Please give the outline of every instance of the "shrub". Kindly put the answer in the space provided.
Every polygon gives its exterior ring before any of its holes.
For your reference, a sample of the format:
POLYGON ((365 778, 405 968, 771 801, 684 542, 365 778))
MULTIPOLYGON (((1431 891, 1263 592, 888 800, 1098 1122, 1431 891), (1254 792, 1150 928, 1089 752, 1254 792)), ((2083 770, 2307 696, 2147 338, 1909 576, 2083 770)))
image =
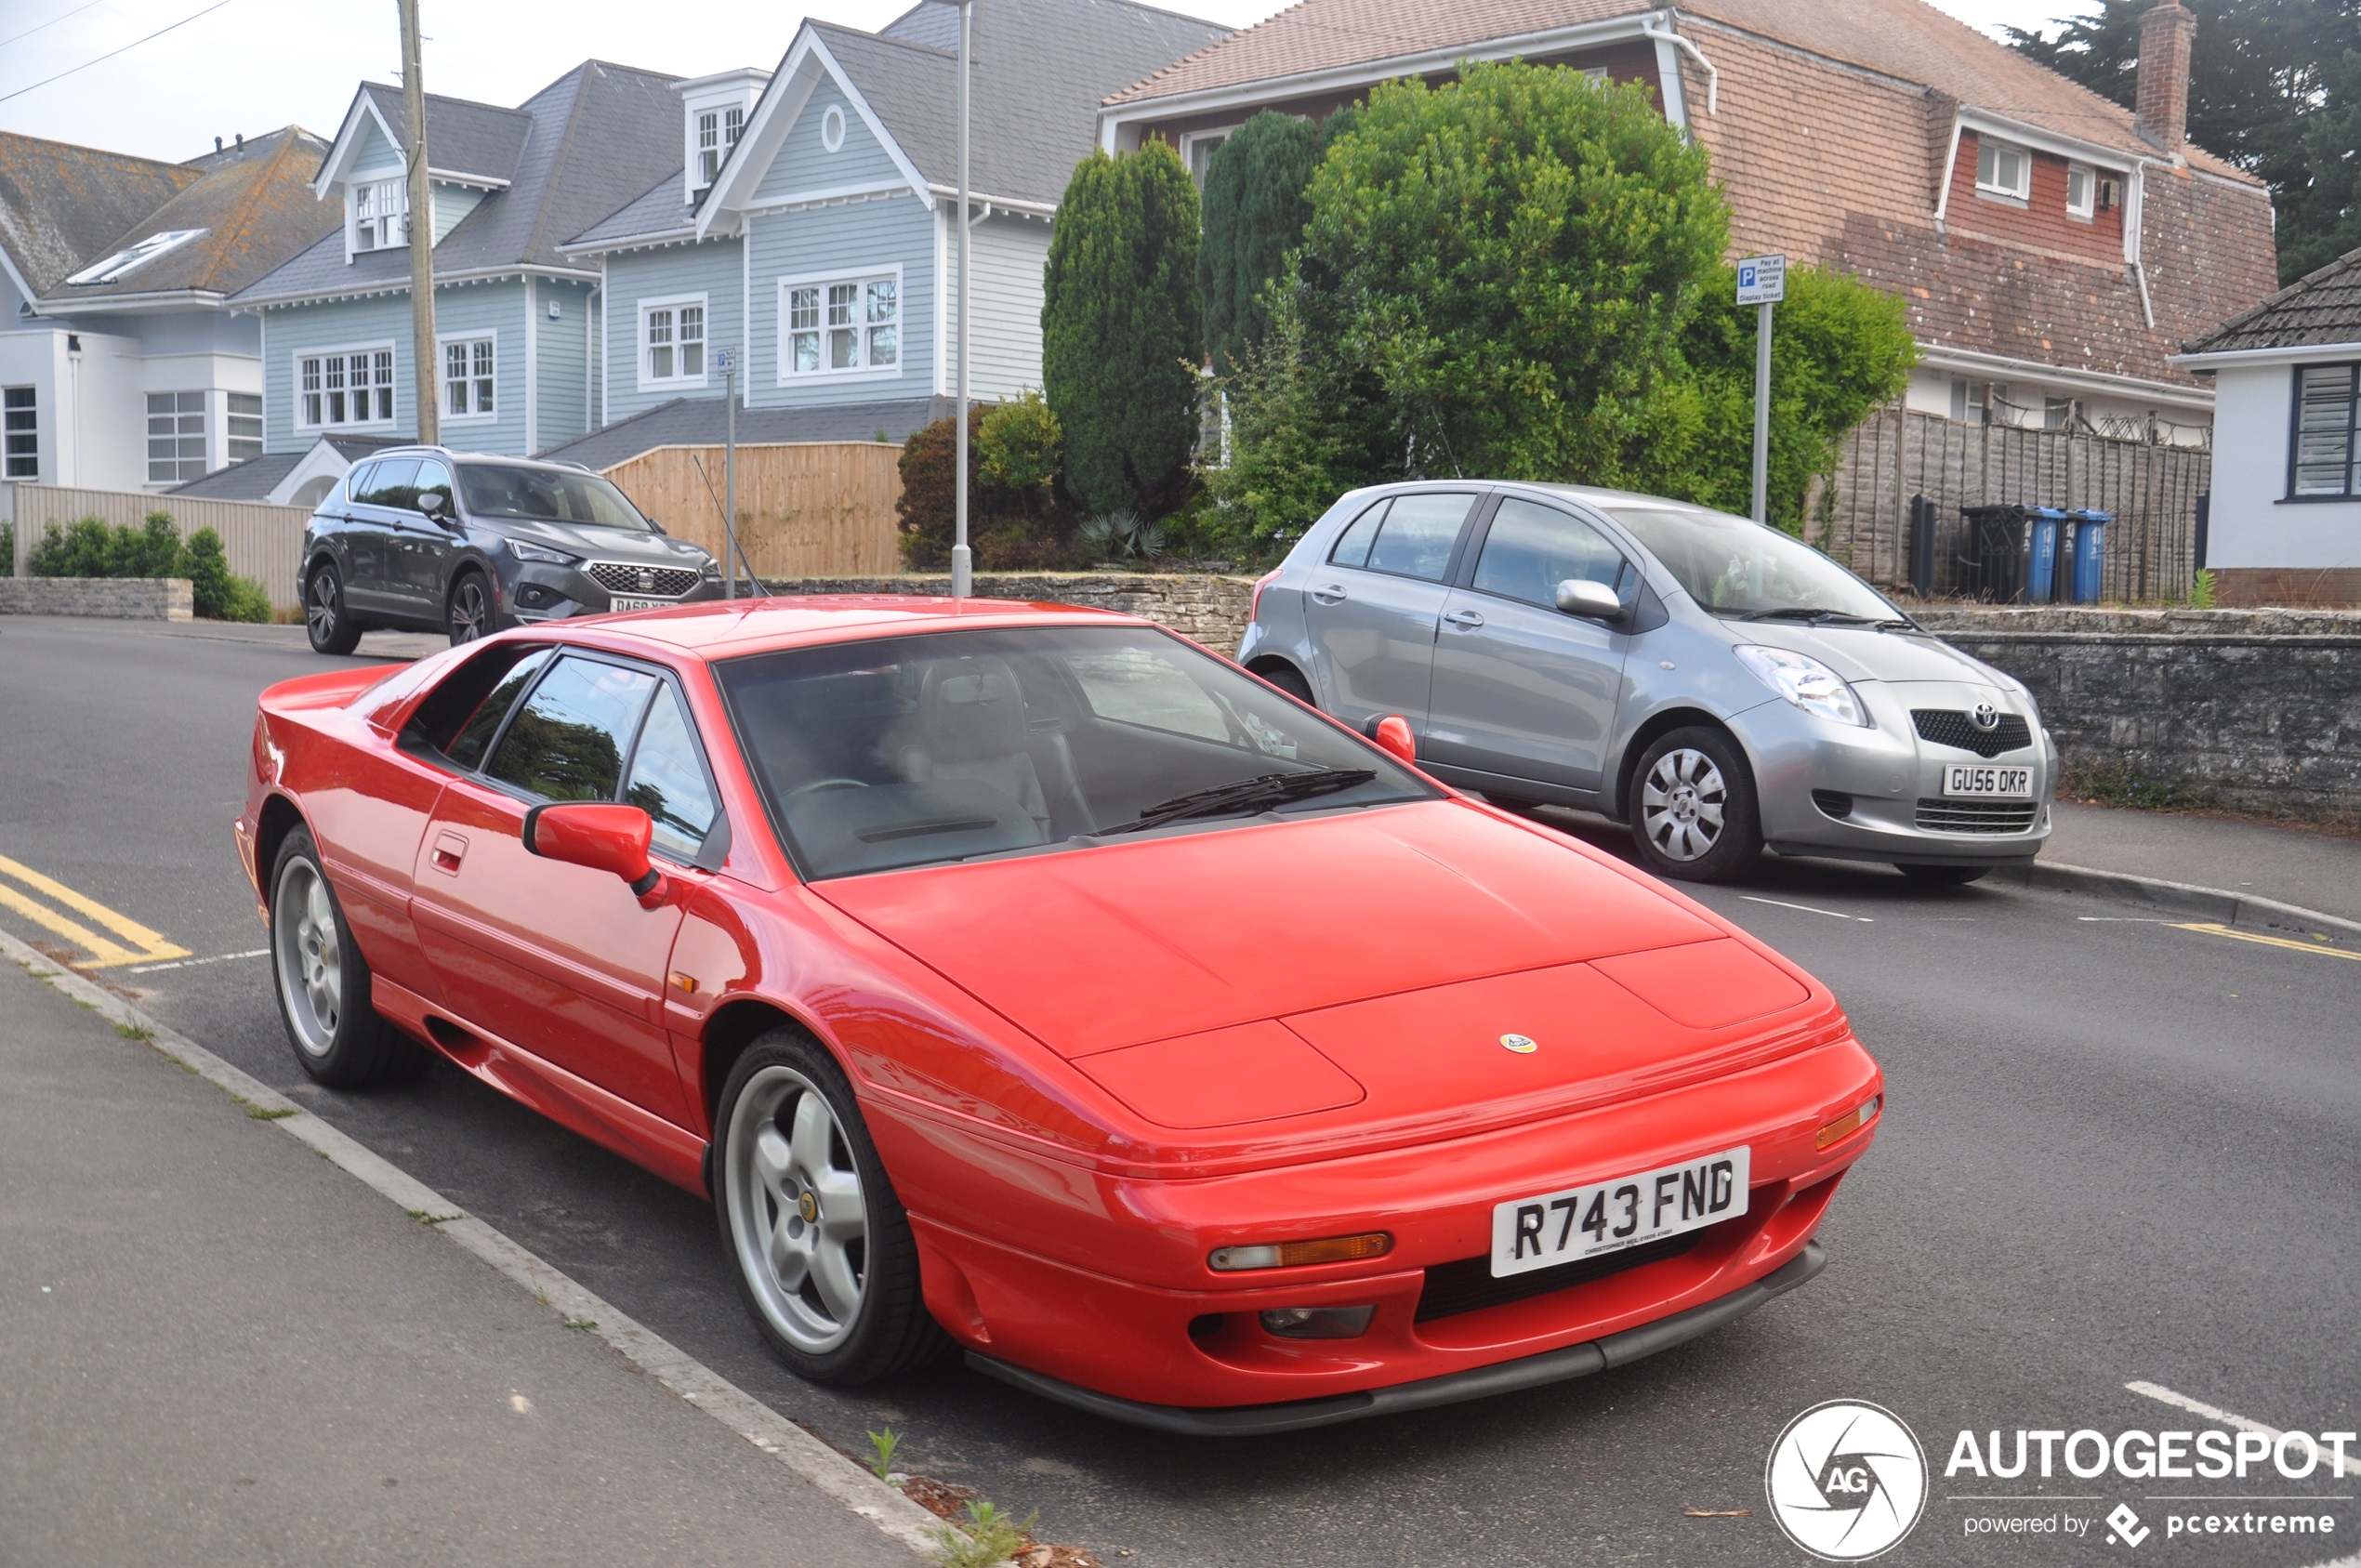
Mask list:
POLYGON ((194 613, 200 618, 235 622, 266 623, 272 617, 267 592, 254 581, 231 574, 219 537, 214 530, 204 527, 191 535, 182 553, 179 573, 191 581, 194 613))
POLYGON ((1207 168, 1202 201, 1202 234, 1196 265, 1207 349, 1216 371, 1226 376, 1240 367, 1242 351, 1262 342, 1272 326, 1266 290, 1283 270, 1287 252, 1300 242, 1311 210, 1305 191, 1320 151, 1320 132, 1296 117, 1265 109, 1221 143, 1207 168))
POLYGON ((1132 507, 1153 513, 1171 504, 1186 484, 1189 460, 1198 438, 1198 374, 1203 349, 1196 264, 1199 219, 1196 186, 1168 143, 1158 141, 1115 159, 1095 151, 1076 167, 1061 204, 1046 271, 1042 320, 1045 393, 1062 428, 1066 492, 1093 512, 1132 507))
POLYGON ((93 517, 75 520, 61 533, 55 523, 49 524, 31 554, 29 568, 33 575, 44 577, 101 577, 111 575, 112 532, 102 520, 93 517))
MULTIPOLYGON (((1013 487, 985 481, 978 471, 985 422, 995 411, 979 406, 969 409, 970 480, 970 545, 976 570, 1018 570, 1084 565, 1086 557, 1075 540, 1074 514, 1054 483, 1013 487)), ((912 569, 942 571, 949 566, 956 528, 956 430, 953 419, 943 418, 909 437, 899 464, 904 491, 897 504, 903 557, 912 569)), ((1010 429, 1039 431, 1028 415, 1012 420, 1010 429)), ((1003 462, 1009 460, 1010 448, 1002 448, 1003 462)))
POLYGON ((1012 493, 1040 492, 1045 497, 1060 480, 1063 434, 1058 417, 1038 391, 1027 390, 1020 399, 983 410, 970 454, 977 478, 984 484, 1012 493))

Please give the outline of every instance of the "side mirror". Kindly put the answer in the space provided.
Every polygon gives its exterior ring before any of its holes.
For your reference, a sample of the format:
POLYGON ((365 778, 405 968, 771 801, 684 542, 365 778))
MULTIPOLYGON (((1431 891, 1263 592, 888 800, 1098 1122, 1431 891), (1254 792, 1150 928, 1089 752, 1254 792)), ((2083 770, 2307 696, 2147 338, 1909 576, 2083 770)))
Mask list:
POLYGON ((1617 619, 1623 614, 1623 606, 1614 590, 1601 584, 1584 579, 1569 579, 1559 583, 1553 593, 1557 608, 1563 613, 1579 617, 1604 620, 1617 619))
POLYGON ((445 493, 438 491, 425 491, 416 495, 415 504, 417 510, 431 520, 440 521, 448 521, 447 509, 449 497, 445 493))
POLYGON ((1403 762, 1416 766, 1417 757, 1415 735, 1406 719, 1401 715, 1389 715, 1379 719, 1371 731, 1372 737, 1380 748, 1403 762))
POLYGON ((653 823, 647 813, 637 806, 605 803, 559 803, 534 807, 525 814, 521 834, 524 848, 534 855, 611 873, 626 882, 644 904, 657 895, 663 884, 662 875, 650 864, 649 850, 653 823))

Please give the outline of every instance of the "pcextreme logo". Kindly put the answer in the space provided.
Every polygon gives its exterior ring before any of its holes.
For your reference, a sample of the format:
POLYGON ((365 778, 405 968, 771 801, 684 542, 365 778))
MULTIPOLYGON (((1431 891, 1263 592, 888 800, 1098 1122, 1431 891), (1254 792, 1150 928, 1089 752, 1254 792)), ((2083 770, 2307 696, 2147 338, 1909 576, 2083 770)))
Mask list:
POLYGON ((1839 1400, 1813 1406, 1790 1422, 1774 1443, 1766 1466, 1766 1495, 1774 1519, 1791 1541, 1810 1554, 1829 1561, 1856 1561, 1874 1558, 1902 1542, 1918 1522, 1928 1496, 1928 1467, 1922 1449, 1907 1425, 1884 1408, 1866 1402, 1839 1400))

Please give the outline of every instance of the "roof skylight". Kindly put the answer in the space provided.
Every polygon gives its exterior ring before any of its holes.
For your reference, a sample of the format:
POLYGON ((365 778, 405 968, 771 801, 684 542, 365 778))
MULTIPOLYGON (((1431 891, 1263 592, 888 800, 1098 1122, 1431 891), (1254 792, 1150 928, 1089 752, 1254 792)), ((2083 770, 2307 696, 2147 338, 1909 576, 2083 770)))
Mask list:
POLYGON ((158 257, 206 233, 204 229, 163 231, 151 235, 72 275, 66 280, 69 284, 81 285, 101 284, 117 281, 158 257))

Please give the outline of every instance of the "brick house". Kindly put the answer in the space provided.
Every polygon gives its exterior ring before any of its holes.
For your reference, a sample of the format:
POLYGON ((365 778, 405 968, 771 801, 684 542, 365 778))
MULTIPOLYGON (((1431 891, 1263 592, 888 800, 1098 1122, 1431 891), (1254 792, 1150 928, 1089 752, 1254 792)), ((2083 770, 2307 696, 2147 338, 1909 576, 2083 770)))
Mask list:
POLYGON ((2275 286, 2271 202, 2262 183, 2184 139, 2191 14, 2165 0, 2144 20, 2138 112, 2124 110, 1917 0, 1699 0, 1674 9, 1618 0, 1477 0, 1413 8, 1379 0, 1306 0, 1137 83, 1101 103, 1101 145, 1120 152, 1153 137, 1171 141, 1200 178, 1214 147, 1250 114, 1266 108, 1317 118, 1390 78, 1447 80, 1461 59, 1525 59, 1646 86, 1669 115, 1708 149, 1733 208, 1733 255, 1774 252, 1850 272, 1903 296, 1923 357, 1906 395, 1909 408, 1966 422, 2093 428, 2111 434, 2202 444, 2212 422, 2212 391, 2168 358, 2178 346, 2269 295, 2275 286))

